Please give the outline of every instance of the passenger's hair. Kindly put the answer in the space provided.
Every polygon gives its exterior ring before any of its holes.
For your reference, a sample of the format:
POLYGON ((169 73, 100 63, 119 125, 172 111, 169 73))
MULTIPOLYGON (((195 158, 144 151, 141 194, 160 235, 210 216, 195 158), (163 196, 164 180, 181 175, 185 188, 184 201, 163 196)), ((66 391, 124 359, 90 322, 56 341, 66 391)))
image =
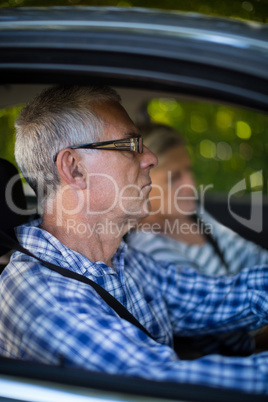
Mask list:
POLYGON ((146 124, 148 125, 139 126, 139 129, 142 135, 144 144, 146 146, 154 153, 159 157, 163 156, 171 149, 177 146, 181 146, 185 145, 185 141, 183 137, 175 130, 168 126, 157 124, 146 124))
MULTIPOLYGON (((16 129, 15 156, 17 163, 26 179, 37 195, 40 201, 44 201, 49 195, 54 193, 60 181, 54 158, 61 149, 75 144, 95 142, 99 140, 103 130, 104 124, 100 117, 94 112, 94 104, 99 104, 108 101, 121 102, 120 96, 111 87, 55 86, 44 91, 40 94, 25 107, 22 110, 15 124, 16 129)), ((88 151, 95 152, 94 150, 88 151)))

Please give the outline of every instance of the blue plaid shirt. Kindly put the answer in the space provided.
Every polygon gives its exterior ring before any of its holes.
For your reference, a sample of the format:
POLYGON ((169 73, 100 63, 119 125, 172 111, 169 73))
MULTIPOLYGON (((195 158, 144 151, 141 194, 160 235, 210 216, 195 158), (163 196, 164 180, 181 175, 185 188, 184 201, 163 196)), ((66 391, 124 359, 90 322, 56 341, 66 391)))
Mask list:
POLYGON ((58 365, 63 359, 65 366, 80 367, 101 372, 113 373, 156 380, 199 384, 241 390, 245 392, 268 393, 268 352, 246 358, 211 355, 192 361, 180 361, 172 348, 172 333, 184 336, 199 334, 213 334, 239 329, 253 330, 268 323, 268 267, 245 269, 238 276, 217 278, 202 276, 190 268, 182 268, 179 272, 174 265, 157 263, 147 255, 132 250, 122 243, 113 259, 113 269, 102 262, 93 263, 85 257, 63 245, 49 233, 39 228, 39 222, 18 228, 18 237, 22 245, 43 259, 86 276, 101 285, 122 303, 157 340, 152 340, 136 327, 119 317, 90 286, 62 276, 48 269, 32 258, 18 252, 14 253, 12 260, 1 276, 0 283, 0 355, 58 365))

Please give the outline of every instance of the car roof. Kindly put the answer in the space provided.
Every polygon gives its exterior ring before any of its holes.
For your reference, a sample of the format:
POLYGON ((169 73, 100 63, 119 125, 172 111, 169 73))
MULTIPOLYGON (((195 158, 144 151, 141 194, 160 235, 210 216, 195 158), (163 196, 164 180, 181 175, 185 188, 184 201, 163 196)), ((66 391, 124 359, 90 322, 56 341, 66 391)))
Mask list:
MULTIPOLYGON (((214 18, 192 13, 164 12, 134 8, 106 7, 54 7, 45 9, 25 8, 1 8, 0 25, 1 38, 0 51, 0 84, 42 84, 67 83, 86 84, 90 83, 105 84, 134 90, 159 91, 180 94, 181 97, 207 99, 238 105, 267 112, 268 100, 268 27, 264 24, 227 19, 214 18)), ((7 95, 5 86, 3 95, 7 95)))

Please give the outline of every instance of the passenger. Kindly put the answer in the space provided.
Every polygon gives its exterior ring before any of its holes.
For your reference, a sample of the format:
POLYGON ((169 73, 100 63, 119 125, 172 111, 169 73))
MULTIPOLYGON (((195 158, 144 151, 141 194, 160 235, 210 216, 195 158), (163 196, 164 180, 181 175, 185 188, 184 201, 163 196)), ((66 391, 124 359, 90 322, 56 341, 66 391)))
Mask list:
POLYGON ((210 275, 236 274, 243 268, 268 263, 268 251, 245 239, 215 220, 204 208, 204 202, 206 187, 203 185, 200 203, 198 203, 198 193, 193 175, 192 166, 184 140, 177 132, 166 126, 156 125, 150 125, 141 128, 144 144, 158 156, 158 166, 151 172, 152 190, 150 194, 151 210, 150 215, 141 222, 135 229, 131 231, 127 238, 129 244, 138 250, 149 253, 157 260, 170 261, 178 265, 190 261, 201 274, 210 275))
POLYGON ((139 132, 121 105, 119 97, 112 89, 88 87, 54 87, 41 94, 22 111, 16 125, 17 133, 15 149, 16 159, 24 175, 35 190, 43 206, 43 219, 19 227, 16 232, 20 243, 35 255, 61 267, 64 275, 52 271, 35 258, 16 251, 0 279, 0 352, 4 356, 70 367, 79 367, 96 371, 178 383, 198 384, 257 393, 268 393, 268 352, 243 358, 214 355, 191 361, 181 361, 172 348, 172 335, 215 334, 239 329, 252 330, 268 324, 268 267, 243 269, 238 276, 203 277, 188 265, 178 270, 174 264, 161 264, 144 254, 127 247, 121 239, 128 229, 149 213, 150 171, 158 163, 154 154, 142 145, 139 132), (78 273, 103 287, 129 310, 151 335, 153 339, 135 324, 118 316, 114 311, 91 286, 65 276, 69 272, 78 273), (88 149, 93 142, 96 149, 88 149))

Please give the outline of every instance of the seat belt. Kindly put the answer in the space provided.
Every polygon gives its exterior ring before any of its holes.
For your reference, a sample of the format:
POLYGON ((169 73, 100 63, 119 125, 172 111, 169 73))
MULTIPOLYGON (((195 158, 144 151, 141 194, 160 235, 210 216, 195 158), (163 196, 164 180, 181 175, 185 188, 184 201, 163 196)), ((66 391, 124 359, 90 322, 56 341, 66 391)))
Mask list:
POLYGON ((47 268, 62 275, 89 285, 94 288, 94 289, 102 298, 119 316, 137 327, 145 333, 149 337, 154 340, 153 336, 149 333, 146 329, 125 307, 115 298, 101 286, 90 279, 82 275, 43 260, 32 253, 28 250, 21 246, 19 242, 9 236, 0 229, 0 234, 1 244, 10 248, 11 249, 19 251, 22 253, 32 257, 39 261, 43 265, 47 268))
POLYGON ((225 260, 224 254, 223 253, 219 247, 218 243, 217 242, 212 235, 210 230, 206 230, 206 229, 208 226, 201 218, 201 217, 196 214, 195 214, 192 216, 195 223, 197 224, 199 229, 201 229, 201 226, 202 224, 205 229, 203 232, 207 240, 213 248, 215 253, 216 253, 224 267, 225 267, 227 273, 229 270, 229 268, 227 263, 225 260))

